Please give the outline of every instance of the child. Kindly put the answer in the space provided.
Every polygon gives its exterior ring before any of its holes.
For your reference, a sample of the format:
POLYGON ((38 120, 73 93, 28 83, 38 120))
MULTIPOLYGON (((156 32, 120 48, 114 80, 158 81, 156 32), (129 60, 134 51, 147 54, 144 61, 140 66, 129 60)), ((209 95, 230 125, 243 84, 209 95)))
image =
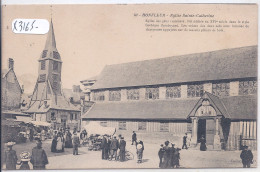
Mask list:
POLYGON ((20 170, 30 170, 29 164, 28 163, 30 160, 30 153, 28 152, 23 152, 20 154, 21 160, 21 162, 16 164, 21 165, 20 168, 20 170))
POLYGON ((16 151, 14 150, 12 150, 12 148, 15 143, 16 142, 8 142, 7 144, 6 142, 7 150, 5 151, 5 155, 6 169, 9 170, 16 170, 17 158, 16 151))

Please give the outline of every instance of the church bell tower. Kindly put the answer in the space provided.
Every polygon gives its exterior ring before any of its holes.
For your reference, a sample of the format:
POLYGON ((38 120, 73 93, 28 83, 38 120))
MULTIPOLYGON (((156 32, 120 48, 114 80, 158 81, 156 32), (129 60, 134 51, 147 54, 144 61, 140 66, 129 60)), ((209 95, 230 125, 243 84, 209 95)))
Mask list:
POLYGON ((62 95, 61 80, 61 73, 62 63, 60 55, 56 47, 56 44, 54 32, 52 20, 51 19, 50 26, 46 41, 45 46, 38 61, 39 62, 38 69, 38 76, 36 84, 33 95, 32 94, 31 104, 32 102, 33 101, 41 101, 39 102, 48 101, 53 96, 60 96, 62 95))

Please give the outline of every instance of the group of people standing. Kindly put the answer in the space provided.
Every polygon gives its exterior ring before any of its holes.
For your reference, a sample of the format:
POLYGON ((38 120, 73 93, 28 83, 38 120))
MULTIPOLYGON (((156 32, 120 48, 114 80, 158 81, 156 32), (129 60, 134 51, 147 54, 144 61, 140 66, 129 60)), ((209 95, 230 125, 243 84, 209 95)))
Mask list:
POLYGON ((181 149, 173 147, 176 145, 172 143, 170 148, 170 143, 169 141, 165 141, 165 145, 161 144, 161 148, 159 150, 158 155, 160 160, 159 164, 159 168, 163 168, 167 169, 172 168, 179 168, 180 166, 179 159, 180 161, 180 154, 179 152, 181 149))
POLYGON ((113 157, 115 161, 116 161, 120 160, 121 162, 125 161, 125 153, 126 141, 125 141, 123 136, 119 135, 119 139, 118 140, 116 136, 113 137, 113 139, 107 135, 104 135, 101 143, 102 155, 102 160, 113 160, 113 157))
POLYGON ((64 148, 73 148, 73 155, 78 155, 78 148, 80 144, 80 141, 76 131, 73 132, 73 137, 72 135, 69 129, 69 128, 64 131, 66 132, 63 132, 63 130, 58 131, 60 132, 55 131, 53 135, 53 138, 51 146, 51 152, 60 153, 60 152, 64 152, 64 148))
POLYGON ((47 155, 42 147, 42 143, 41 139, 37 139, 36 142, 36 147, 33 148, 31 156, 28 156, 31 154, 28 152, 23 153, 19 156, 21 156, 21 162, 17 162, 18 160, 16 153, 16 151, 12 149, 12 148, 14 144, 13 142, 9 142, 6 144, 7 148, 6 152, 5 150, 5 155, 6 169, 9 170, 16 170, 16 165, 21 165, 19 169, 22 170, 30 170, 29 164, 29 160, 33 166, 33 169, 36 170, 41 170, 45 169, 45 166, 49 163, 48 160, 47 155))

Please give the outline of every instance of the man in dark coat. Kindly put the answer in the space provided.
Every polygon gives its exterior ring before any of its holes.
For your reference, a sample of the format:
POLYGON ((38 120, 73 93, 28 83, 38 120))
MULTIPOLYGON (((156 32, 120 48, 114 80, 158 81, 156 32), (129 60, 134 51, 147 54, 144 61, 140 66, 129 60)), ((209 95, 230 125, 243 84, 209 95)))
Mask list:
POLYGON ((174 155, 176 150, 174 146, 176 145, 174 144, 172 144, 172 147, 170 149, 170 159, 171 163, 170 161, 171 166, 170 164, 171 168, 173 168, 174 164, 173 160, 174 162, 174 155))
POLYGON ((183 144, 182 149, 185 149, 183 148, 188 149, 187 146, 187 133, 185 133, 185 136, 183 138, 183 144))
POLYGON ((116 160, 117 156, 117 151, 119 147, 119 143, 117 139, 116 140, 116 136, 114 136, 113 141, 112 139, 110 147, 111 153, 110 160, 112 160, 114 156, 115 160, 116 160))
POLYGON ((169 141, 166 141, 165 144, 164 148, 163 148, 165 152, 163 158, 163 166, 161 167, 166 168, 171 168, 171 158, 170 160, 171 148, 169 146, 169 141))
POLYGON ((159 167, 160 168, 162 168, 162 161, 163 163, 162 159, 163 161, 163 157, 165 150, 163 148, 163 144, 159 145, 162 147, 159 149, 158 155, 160 160, 159 167))
POLYGON ((5 152, 5 158, 6 166, 6 170, 16 170, 16 166, 18 158, 17 159, 16 151, 12 149, 12 147, 14 144, 13 142, 9 142, 5 145, 7 146, 7 150, 5 152))
POLYGON ((73 155, 78 155, 78 148, 80 144, 80 142, 79 137, 78 137, 76 132, 75 131, 73 138, 73 155))
POLYGON ((30 162, 32 163, 34 171, 35 170, 44 170, 46 165, 48 164, 48 159, 46 154, 44 150, 43 148, 42 150, 42 143, 40 139, 39 138, 36 142, 37 146, 32 149, 32 154, 30 162))
POLYGON ((33 141, 34 131, 32 127, 31 126, 29 136, 29 140, 32 142, 33 141))
POLYGON ((135 141, 135 145, 137 145, 137 141, 136 143, 137 139, 137 136, 135 132, 136 131, 133 131, 132 138, 132 146, 135 141))
POLYGON ((242 160, 243 168, 250 168, 250 164, 254 163, 253 162, 253 155, 251 151, 252 150, 248 150, 248 146, 244 146, 244 148, 241 153, 240 156, 240 157, 242 160))
POLYGON ((104 135, 101 143, 102 155, 102 159, 106 159, 109 157, 107 157, 108 143, 106 136, 107 135, 104 135))
POLYGON ((123 136, 122 138, 121 136, 121 139, 119 145, 120 153, 119 151, 120 156, 120 160, 121 162, 125 161, 125 151, 126 143, 123 136))

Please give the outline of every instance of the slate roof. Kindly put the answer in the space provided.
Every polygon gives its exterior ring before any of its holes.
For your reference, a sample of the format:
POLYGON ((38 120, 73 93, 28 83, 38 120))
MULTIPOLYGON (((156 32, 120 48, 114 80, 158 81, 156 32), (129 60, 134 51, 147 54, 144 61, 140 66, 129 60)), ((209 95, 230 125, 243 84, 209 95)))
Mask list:
POLYGON ((257 118, 257 95, 248 95, 246 96, 232 96, 224 98, 221 99, 221 100, 225 106, 229 113, 231 117, 231 119, 236 119, 241 120, 239 119, 256 120, 257 118))
POLYGON ((49 109, 65 110, 68 111, 80 111, 80 109, 76 107, 67 101, 64 96, 51 96, 51 100, 48 100, 47 102, 47 106, 44 105, 43 100, 42 102, 38 101, 35 101, 28 110, 24 111, 26 113, 45 113, 49 111, 49 109))
POLYGON ((111 65, 106 66, 98 77, 97 82, 92 86, 91 90, 102 89, 137 86, 154 85, 174 83, 180 83, 201 81, 229 79, 253 77, 257 77, 257 46, 247 46, 249 47, 244 47, 200 53, 178 56, 149 60, 127 63, 111 65))
MULTIPOLYGON (((111 102, 96 103, 81 117, 84 119, 115 119, 119 120, 128 119, 135 120, 133 119, 154 120, 183 120, 187 119, 192 112, 196 106, 200 98, 189 98, 185 99, 159 100, 146 101, 148 100, 140 101, 111 102)), ((234 120, 243 120, 241 119, 250 120, 257 120, 257 98, 255 95, 239 96, 231 96, 223 98, 218 98, 209 93, 212 96, 210 97, 213 102, 217 107, 219 112, 225 117, 234 120)))
POLYGON ((186 119, 191 110, 196 104, 199 98, 194 99, 181 99, 165 100, 137 101, 115 102, 110 102, 96 103, 92 106, 88 112, 84 114, 82 118, 91 119, 130 119, 134 120, 135 119, 158 120, 179 120, 186 119))

